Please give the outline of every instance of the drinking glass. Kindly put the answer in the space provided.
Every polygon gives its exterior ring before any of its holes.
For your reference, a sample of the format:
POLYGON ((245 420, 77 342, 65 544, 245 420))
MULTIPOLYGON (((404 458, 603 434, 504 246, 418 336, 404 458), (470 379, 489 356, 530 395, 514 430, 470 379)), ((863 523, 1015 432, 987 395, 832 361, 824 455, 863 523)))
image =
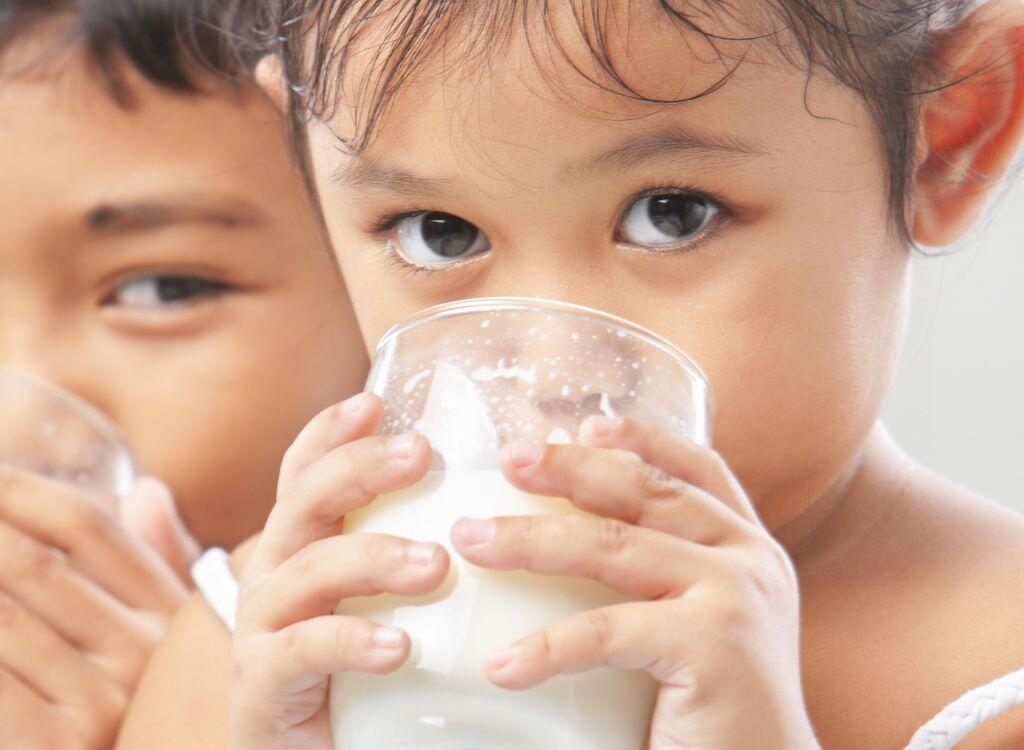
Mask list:
POLYGON ((456 302, 427 310, 387 332, 377 348, 367 387, 384 400, 383 434, 423 433, 431 442, 435 458, 426 477, 410 489, 386 495, 346 519, 345 533, 380 533, 440 543, 452 553, 451 573, 437 593, 411 599, 386 595, 345 600, 338 611, 407 630, 413 642, 413 654, 401 671, 385 676, 344 673, 331 678, 331 719, 338 750, 640 750, 644 747, 657 686, 647 673, 606 668, 579 675, 557 677, 533 689, 513 693, 490 684, 482 673, 483 657, 493 648, 505 646, 557 620, 579 612, 624 602, 627 598, 591 580, 479 569, 452 551, 449 530, 460 517, 560 514, 584 514, 564 499, 528 495, 508 484, 499 467, 499 451, 507 443, 527 440, 563 444, 576 442, 581 424, 591 415, 631 418, 659 425, 710 445, 711 400, 707 381, 697 365, 677 346, 642 327, 602 312, 561 302, 515 298, 486 298, 456 302))
POLYGON ((13 371, 0 370, 0 463, 11 465, 20 470, 69 483, 86 494, 112 505, 129 492, 136 474, 133 454, 124 436, 99 410, 77 396, 45 381, 13 371))

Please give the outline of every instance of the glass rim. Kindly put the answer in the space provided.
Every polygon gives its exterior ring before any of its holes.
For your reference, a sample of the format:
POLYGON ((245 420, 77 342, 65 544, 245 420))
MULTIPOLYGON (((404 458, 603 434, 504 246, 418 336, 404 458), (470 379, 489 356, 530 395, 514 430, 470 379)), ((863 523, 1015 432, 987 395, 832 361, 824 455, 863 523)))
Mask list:
POLYGON ((13 370, 0 368, 0 383, 13 382, 17 385, 43 394, 48 398, 58 403, 81 418, 126 456, 133 474, 138 474, 137 457, 126 436, 112 420, 97 407, 78 395, 40 377, 13 370))
POLYGON ((674 360, 694 380, 700 383, 707 395, 709 412, 712 404, 712 397, 708 378, 699 365, 681 348, 666 338, 641 325, 611 313, 578 304, 541 298, 506 296, 463 299, 432 306, 424 309, 388 329, 380 339, 376 347, 375 356, 380 354, 395 338, 428 322, 458 315, 488 311, 514 310, 546 312, 583 318, 598 319, 618 330, 626 333, 660 350, 674 360))

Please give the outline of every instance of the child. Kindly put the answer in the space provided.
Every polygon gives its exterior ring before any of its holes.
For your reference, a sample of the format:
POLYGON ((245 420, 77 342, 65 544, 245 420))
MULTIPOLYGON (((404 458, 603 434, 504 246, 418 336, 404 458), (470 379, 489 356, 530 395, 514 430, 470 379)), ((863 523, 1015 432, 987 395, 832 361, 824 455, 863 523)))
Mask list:
MULTIPOLYGON (((279 457, 305 421, 326 405, 360 389, 367 360, 346 296, 288 153, 279 115, 252 89, 230 90, 189 62, 176 41, 167 3, 147 3, 147 27, 125 30, 122 3, 0 2, 0 366, 47 379, 92 401, 121 426, 136 452, 142 470, 167 482, 188 528, 202 545, 235 545, 260 528, 273 501, 279 457)), ((143 665, 187 589, 165 564, 97 506, 68 488, 0 467, 0 748, 18 750, 55 747, 109 749, 143 665)), ((148 479, 125 504, 126 523, 148 538, 183 578, 193 552, 166 486, 148 479)))
MULTIPOLYGON (((520 690, 558 675, 612 664, 646 669, 662 685, 649 736, 651 749, 947 748, 964 734, 928 720, 959 695, 1023 667, 1024 520, 914 465, 888 437, 877 416, 900 348, 912 248, 953 244, 973 226, 1024 137, 1024 5, 1020 2, 791 0, 695 3, 616 0, 562 3, 303 1, 253 3, 232 15, 234 40, 248 27, 269 33, 259 80, 291 115, 301 162, 308 169, 368 345, 393 324, 424 306, 458 298, 510 294, 563 299, 602 308, 649 326, 682 346, 707 372, 718 403, 714 453, 643 424, 594 419, 575 446, 510 445, 503 457, 506 476, 523 490, 563 496, 608 518, 566 527, 565 519, 464 519, 451 530, 456 551, 477 565, 594 576, 596 572, 642 602, 622 608, 579 614, 494 653, 481 668, 496 685, 520 690)), ((445 551, 404 540, 337 535, 343 514, 421 478, 430 459, 424 437, 373 438, 382 407, 364 395, 319 415, 293 445, 283 466, 277 505, 244 571, 231 656, 230 724, 222 684, 196 691, 194 675, 208 663, 227 669, 211 613, 190 607, 160 650, 134 713, 146 731, 122 746, 328 750, 327 674, 345 670, 387 672, 400 667, 410 651, 406 634, 331 613, 339 599, 376 590, 422 593, 439 585, 448 562, 445 551)), ((964 748, 1024 747, 1024 718, 1012 712, 966 736, 964 748)), ((995 712, 969 699, 961 730, 995 712)))

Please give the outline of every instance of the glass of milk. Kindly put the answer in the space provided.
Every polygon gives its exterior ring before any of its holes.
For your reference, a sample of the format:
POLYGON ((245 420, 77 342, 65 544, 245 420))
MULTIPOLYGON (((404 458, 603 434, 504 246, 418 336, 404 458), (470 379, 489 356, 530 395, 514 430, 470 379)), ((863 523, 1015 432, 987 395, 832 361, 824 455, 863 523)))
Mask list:
POLYGON ((136 474, 134 457, 127 441, 120 432, 99 410, 75 395, 47 382, 17 372, 0 370, 0 464, 12 465, 20 470, 69 483, 88 495, 112 504, 130 490, 136 474))
POLYGON ((518 298, 483 298, 433 307, 389 331, 379 343, 367 387, 385 401, 384 435, 418 431, 430 440, 435 453, 431 472, 413 488, 385 496, 346 519, 345 533, 382 533, 443 544, 452 554, 451 573, 437 593, 414 599, 386 595, 342 601, 338 611, 407 630, 414 648, 407 665, 393 675, 338 674, 331 681, 331 722, 338 750, 640 750, 645 747, 657 687, 647 673, 606 668, 579 675, 561 676, 535 688, 515 693, 489 684, 482 672, 484 655, 570 614, 623 602, 627 598, 590 580, 478 569, 453 552, 448 536, 458 518, 579 513, 566 499, 530 496, 509 485, 499 468, 498 453, 505 443, 526 440, 554 443, 574 443, 583 420, 592 415, 634 418, 657 424, 710 444, 710 397, 707 382, 697 365, 674 344, 632 323, 601 312, 564 303, 518 298))

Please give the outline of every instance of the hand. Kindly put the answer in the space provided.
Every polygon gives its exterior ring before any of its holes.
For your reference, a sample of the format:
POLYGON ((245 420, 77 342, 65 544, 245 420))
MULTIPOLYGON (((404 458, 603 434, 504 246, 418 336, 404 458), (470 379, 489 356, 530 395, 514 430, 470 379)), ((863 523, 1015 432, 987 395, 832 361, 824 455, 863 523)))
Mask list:
POLYGON ((404 631, 380 626, 363 619, 332 614, 343 598, 386 593, 417 596, 438 588, 447 573, 449 559, 442 546, 377 535, 341 535, 344 515, 369 504, 379 494, 400 490, 420 480, 429 468, 431 451, 423 436, 388 437, 372 436, 381 420, 382 406, 378 398, 365 393, 320 414, 301 433, 283 460, 277 502, 242 577, 236 631, 232 642, 231 743, 238 750, 333 750, 326 707, 329 674, 348 670, 382 674, 396 670, 408 657, 410 642, 404 631))
MULTIPOLYGON (((65 484, 0 466, 0 747, 22 750, 110 750, 136 683, 171 614, 185 599, 187 588, 163 560, 125 528, 100 503, 65 484)), ((125 502, 144 505, 162 486, 151 480, 140 483, 125 502)))
POLYGON ((650 750, 757 748, 761 750, 801 750, 818 747, 803 702, 800 677, 797 579, 788 557, 760 523, 744 491, 717 454, 664 430, 629 421, 594 417, 582 426, 581 445, 518 444, 506 447, 501 458, 507 479, 526 492, 563 498, 597 517, 575 515, 461 520, 451 531, 455 549, 471 563, 496 570, 526 569, 541 574, 592 578, 639 601, 581 613, 556 623, 488 656, 484 669, 491 682, 509 689, 526 689, 558 675, 576 673, 604 666, 646 670, 661 684, 648 742, 650 750))
POLYGON ((149 477, 143 477, 137 481, 131 493, 120 505, 120 519, 122 526, 141 540, 168 566, 187 587, 192 587, 191 570, 192 564, 197 560, 201 552, 200 546, 190 534, 178 513, 174 499, 169 490, 163 483, 149 477))

